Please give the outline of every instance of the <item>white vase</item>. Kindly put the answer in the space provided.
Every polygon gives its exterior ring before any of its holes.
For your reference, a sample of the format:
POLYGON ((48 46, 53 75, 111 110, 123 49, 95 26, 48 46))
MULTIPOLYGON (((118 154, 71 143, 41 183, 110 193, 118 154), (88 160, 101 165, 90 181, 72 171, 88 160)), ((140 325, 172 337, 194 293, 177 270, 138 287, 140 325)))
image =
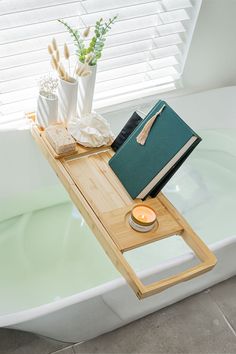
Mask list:
POLYGON ((37 105, 36 121, 39 126, 45 128, 49 125, 54 124, 58 122, 58 99, 57 95, 53 94, 52 93, 51 97, 47 97, 43 94, 39 94, 37 105))
POLYGON ((78 82, 75 78, 71 78, 71 82, 60 79, 59 80, 58 88, 59 110, 59 114, 58 112, 59 120, 60 122, 64 122, 67 126, 67 123, 71 120, 76 117, 77 106, 78 86, 78 82))
POLYGON ((79 88, 78 95, 78 113, 79 117, 86 115, 91 113, 92 109, 93 100, 94 92, 96 77, 97 65, 93 65, 95 66, 89 66, 89 70, 91 71, 91 74, 85 77, 81 76, 78 79, 79 88))

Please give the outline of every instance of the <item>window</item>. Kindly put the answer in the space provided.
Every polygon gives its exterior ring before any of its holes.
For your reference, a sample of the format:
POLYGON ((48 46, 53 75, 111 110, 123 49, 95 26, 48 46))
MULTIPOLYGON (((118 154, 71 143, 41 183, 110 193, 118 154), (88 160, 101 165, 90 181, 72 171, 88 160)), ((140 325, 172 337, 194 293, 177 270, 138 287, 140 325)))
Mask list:
POLYGON ((79 1, 65 0, 0 0, 0 108, 1 120, 22 117, 22 112, 35 109, 35 104, 38 91, 37 82, 39 77, 51 70, 47 46, 54 36, 61 47, 66 40, 73 53, 73 45, 70 37, 63 26, 55 20, 59 18, 65 19, 70 25, 83 29, 94 24, 99 17, 108 18, 118 13, 118 19, 108 36, 102 58, 99 62, 95 93, 95 108, 142 97, 162 91, 175 88, 176 82, 181 76, 192 35, 202 0, 83 0, 79 1))

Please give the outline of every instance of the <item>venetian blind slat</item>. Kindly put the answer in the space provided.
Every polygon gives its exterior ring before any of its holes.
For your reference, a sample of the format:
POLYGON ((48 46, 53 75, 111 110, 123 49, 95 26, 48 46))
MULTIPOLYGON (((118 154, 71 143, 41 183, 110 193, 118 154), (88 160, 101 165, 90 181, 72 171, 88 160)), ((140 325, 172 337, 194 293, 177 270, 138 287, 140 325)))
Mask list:
POLYGON ((0 116, 11 116, 9 120, 21 115, 23 111, 35 109, 38 90, 37 83, 40 76, 52 71, 47 47, 53 36, 56 38, 59 48, 62 49, 65 41, 68 45, 71 53, 71 64, 75 63, 74 47, 71 37, 57 19, 65 19, 71 26, 83 31, 87 26, 91 26, 91 33, 97 19, 102 17, 108 19, 118 14, 118 18, 108 35, 103 53, 98 65, 97 77, 95 91, 95 107, 100 107, 144 96, 163 90, 173 90, 176 86, 176 82, 181 76, 196 20, 202 0, 55 0, 0 0, 0 116))

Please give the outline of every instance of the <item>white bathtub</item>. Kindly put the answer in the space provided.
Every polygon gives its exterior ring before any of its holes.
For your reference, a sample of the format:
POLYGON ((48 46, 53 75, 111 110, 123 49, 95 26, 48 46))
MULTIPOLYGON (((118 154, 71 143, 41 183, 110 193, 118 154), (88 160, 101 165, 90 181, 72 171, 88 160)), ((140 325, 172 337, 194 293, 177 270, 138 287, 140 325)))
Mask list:
MULTIPOLYGON (((158 295, 139 301, 124 280, 120 277, 77 211, 73 207, 63 189, 31 138, 29 131, 25 128, 0 130, 0 159, 1 163, 0 208, 0 326, 26 330, 67 342, 80 342, 114 329, 195 293, 236 274, 235 256, 236 252, 235 183, 236 177, 236 105, 234 105, 236 94, 236 87, 229 87, 182 97, 169 99, 168 103, 195 129, 202 135, 203 141, 178 173, 167 186, 164 192, 181 211, 204 240, 217 255, 218 263, 214 270, 200 277, 173 287, 158 295)), ((132 251, 127 256, 135 268, 146 281, 152 281, 180 271, 192 265, 195 260, 193 254, 176 238, 145 246, 143 250, 132 251)), ((132 109, 106 115, 117 132, 123 125, 132 109)), ((140 108, 145 111, 150 104, 140 108)))

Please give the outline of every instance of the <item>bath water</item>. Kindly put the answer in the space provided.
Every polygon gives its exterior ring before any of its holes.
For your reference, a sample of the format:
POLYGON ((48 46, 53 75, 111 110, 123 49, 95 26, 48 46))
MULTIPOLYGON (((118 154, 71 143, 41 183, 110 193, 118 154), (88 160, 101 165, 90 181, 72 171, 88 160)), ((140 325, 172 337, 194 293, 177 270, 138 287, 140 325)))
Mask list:
MULTIPOLYGON (((115 279, 121 277, 72 203, 68 202, 39 210, 33 210, 28 213, 0 222, 0 313, 5 314, 30 308, 58 300, 115 279)), ((236 130, 209 130, 198 133, 202 136, 203 141, 180 170, 165 187, 164 192, 173 203, 184 215, 195 230, 208 245, 212 243, 235 234, 236 222, 234 206, 236 197, 236 130)), ((137 271, 149 268, 188 251, 188 247, 183 243, 179 237, 173 237, 162 242, 157 242, 127 253, 127 258, 137 271)))

